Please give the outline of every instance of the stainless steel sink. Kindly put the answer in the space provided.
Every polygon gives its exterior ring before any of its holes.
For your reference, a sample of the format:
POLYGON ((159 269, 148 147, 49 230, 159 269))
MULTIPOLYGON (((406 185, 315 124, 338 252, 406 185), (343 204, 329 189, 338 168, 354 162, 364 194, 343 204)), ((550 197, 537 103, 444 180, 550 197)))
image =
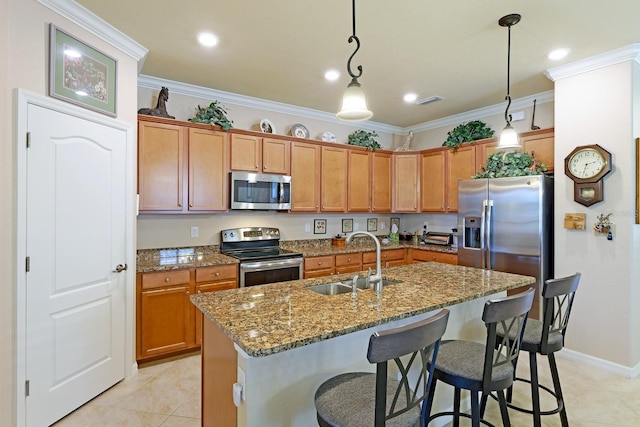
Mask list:
MULTIPOLYGON (((352 292, 352 282, 350 279, 349 281, 328 283, 310 286, 305 288, 323 295, 337 295, 352 292)), ((369 289, 371 287, 367 283, 366 278, 358 278, 356 284, 356 288, 359 290, 369 289)), ((385 286, 394 284, 400 282, 395 280, 390 280, 383 278, 382 285, 385 286)))

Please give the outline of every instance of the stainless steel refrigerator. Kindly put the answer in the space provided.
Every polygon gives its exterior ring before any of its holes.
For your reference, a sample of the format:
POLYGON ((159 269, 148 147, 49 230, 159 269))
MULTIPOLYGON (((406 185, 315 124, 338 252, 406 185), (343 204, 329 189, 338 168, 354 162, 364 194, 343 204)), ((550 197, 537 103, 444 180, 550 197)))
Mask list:
MULTIPOLYGON (((537 291, 530 317, 540 319, 540 294, 543 282, 553 276, 553 178, 543 175, 533 176, 463 180, 459 181, 458 236, 458 264, 462 265, 532 276, 536 277, 537 281, 535 286, 537 291)), ((507 292, 512 295, 522 289, 507 292)))

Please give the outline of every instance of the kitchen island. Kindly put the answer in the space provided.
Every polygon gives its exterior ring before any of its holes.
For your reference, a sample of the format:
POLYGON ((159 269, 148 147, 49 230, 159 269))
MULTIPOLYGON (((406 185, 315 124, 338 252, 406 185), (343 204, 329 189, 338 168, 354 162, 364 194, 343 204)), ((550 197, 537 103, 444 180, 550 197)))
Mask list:
POLYGON ((366 362, 366 351, 370 335, 375 331, 403 325, 426 317, 435 310, 446 307, 451 311, 445 338, 482 339, 485 332, 480 318, 484 302, 489 298, 504 295, 505 291, 535 283, 532 277, 431 262, 417 264, 383 269, 383 276, 398 283, 385 286, 380 295, 369 289, 358 291, 356 298, 349 293, 337 295, 322 295, 305 288, 312 285, 350 279, 353 274, 309 279, 194 295, 190 299, 203 312, 202 379, 202 425, 275 426, 316 425, 313 398, 316 388, 327 378, 345 371, 374 371, 375 367, 366 362), (234 382, 240 400, 236 411, 232 392, 234 382))

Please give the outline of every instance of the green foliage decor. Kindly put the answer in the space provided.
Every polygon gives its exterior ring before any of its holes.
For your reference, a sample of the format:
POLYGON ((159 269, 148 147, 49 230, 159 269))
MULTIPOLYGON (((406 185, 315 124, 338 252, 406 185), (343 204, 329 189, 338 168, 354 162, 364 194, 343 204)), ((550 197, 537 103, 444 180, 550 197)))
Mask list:
POLYGON ((509 177, 533 175, 540 175, 547 171, 547 166, 543 163, 537 163, 531 154, 524 152, 512 152, 502 153, 497 153, 489 154, 486 165, 482 172, 473 176, 474 179, 485 178, 492 178, 509 177))
POLYGON ((226 131, 230 130, 232 127, 233 121, 229 120, 226 115, 227 113, 226 109, 217 101, 213 101, 208 107, 201 107, 198 105, 195 116, 187 120, 194 122, 203 123, 220 126, 226 131))
POLYGON ((479 120, 477 120, 464 123, 459 125, 447 133, 447 138, 442 145, 447 146, 452 150, 455 150, 461 144, 465 142, 470 142, 482 139, 490 138, 494 135, 495 131, 490 128, 483 122, 479 120))
POLYGON ((353 145, 365 147, 371 150, 379 149, 382 146, 374 139, 379 136, 375 131, 370 132, 360 129, 355 131, 348 136, 348 144, 353 145))

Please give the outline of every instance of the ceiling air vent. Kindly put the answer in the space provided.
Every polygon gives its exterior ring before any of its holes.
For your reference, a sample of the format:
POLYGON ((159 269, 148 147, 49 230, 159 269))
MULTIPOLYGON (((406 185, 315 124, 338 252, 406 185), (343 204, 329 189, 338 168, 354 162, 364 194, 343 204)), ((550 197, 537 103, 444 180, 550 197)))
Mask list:
POLYGON ((444 99, 443 97, 439 96, 431 96, 420 100, 418 100, 414 103, 417 105, 424 105, 440 101, 444 99))

